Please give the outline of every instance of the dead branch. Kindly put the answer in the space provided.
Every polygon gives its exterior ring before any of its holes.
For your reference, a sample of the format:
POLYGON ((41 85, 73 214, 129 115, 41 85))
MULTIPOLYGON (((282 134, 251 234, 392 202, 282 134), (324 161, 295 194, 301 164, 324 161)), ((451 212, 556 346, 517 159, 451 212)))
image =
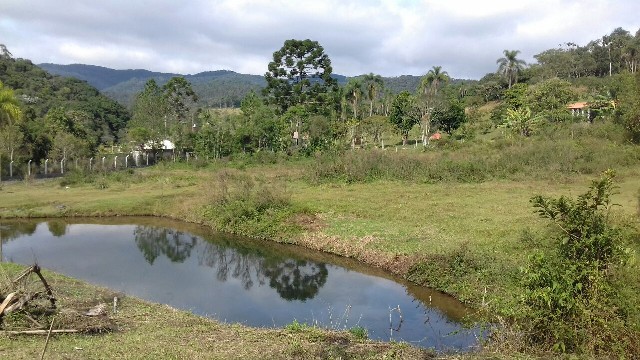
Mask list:
POLYGON ((42 282, 48 296, 48 298, 51 303, 52 308, 56 307, 55 303, 56 299, 53 295, 52 289, 44 277, 41 273, 41 268, 36 264, 35 264, 26 269, 15 278, 12 282, 14 286, 21 280, 32 273, 36 274, 42 282))
MULTIPOLYGON (((15 335, 47 335, 49 332, 49 330, 44 330, 40 329, 42 330, 33 330, 11 331, 0 331, 0 334, 15 335)), ((79 330, 73 329, 57 329, 55 330, 51 330, 52 335, 53 334, 79 333, 79 330)))
POLYGON ((8 314, 15 311, 22 309, 28 302, 39 297, 40 297, 41 293, 39 292, 35 292, 37 293, 29 294, 25 294, 25 295, 21 297, 11 305, 7 307, 4 310, 3 314, 8 314))
POLYGON ((51 334, 53 330, 54 320, 55 322, 55 316, 54 316, 51 322, 47 335, 43 351, 42 351, 40 360, 43 360, 46 352, 51 334))
POLYGON ((15 296, 16 296, 17 292, 13 292, 9 294, 0 305, 0 319, 1 319, 5 309, 12 301, 15 296))

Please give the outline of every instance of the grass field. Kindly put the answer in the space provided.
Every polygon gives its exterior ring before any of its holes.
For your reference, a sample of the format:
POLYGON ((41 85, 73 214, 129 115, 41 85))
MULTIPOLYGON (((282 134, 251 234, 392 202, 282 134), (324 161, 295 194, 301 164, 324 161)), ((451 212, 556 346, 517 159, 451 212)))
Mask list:
MULTIPOLYGON (((501 179, 470 183, 452 182, 429 183, 384 180, 360 183, 331 182, 318 184, 309 182, 305 174, 309 160, 257 166, 236 166, 233 172, 260 179, 285 193, 293 210, 287 220, 297 225, 278 232, 275 241, 299 244, 311 248, 354 258, 405 277, 419 284, 433 287, 451 294, 485 313, 508 314, 520 298, 520 267, 525 266, 529 253, 548 246, 549 225, 535 214, 529 200, 534 195, 556 196, 565 195, 574 197, 586 191, 594 175, 563 176, 561 181, 547 179, 520 181, 501 179)), ((3 183, 0 192, 0 218, 25 217, 98 216, 141 215, 162 216, 210 225, 214 223, 205 209, 215 197, 220 183, 216 180, 221 166, 197 167, 183 164, 168 165, 96 177, 88 181, 53 180, 3 183)), ((637 225, 640 166, 629 166, 618 171, 618 193, 613 199, 621 206, 613 208, 613 216, 618 223, 637 225)), ((159 316, 176 316, 179 320, 169 319, 176 327, 193 323, 205 332, 236 334, 247 348, 255 348, 256 339, 263 336, 262 330, 250 331, 243 327, 209 324, 188 315, 162 311, 159 316)), ((145 342, 136 336, 172 337, 154 324, 145 323, 129 336, 116 333, 104 337, 78 340, 84 348, 88 342, 126 342, 125 349, 135 349, 145 342)), ((284 331, 265 331, 277 346, 279 354, 298 340, 307 355, 319 350, 304 337, 295 341, 284 331)), ((178 336, 178 348, 198 354, 204 345, 194 345, 198 340, 178 336)), ((640 289, 640 275, 628 285, 630 289, 640 289)), ((638 262, 632 265, 632 273, 640 274, 638 262)), ((173 357, 177 350, 168 349, 165 357, 173 357)), ((19 340, 20 347, 33 340, 19 340)), ((212 351, 212 358, 225 356, 212 351)))

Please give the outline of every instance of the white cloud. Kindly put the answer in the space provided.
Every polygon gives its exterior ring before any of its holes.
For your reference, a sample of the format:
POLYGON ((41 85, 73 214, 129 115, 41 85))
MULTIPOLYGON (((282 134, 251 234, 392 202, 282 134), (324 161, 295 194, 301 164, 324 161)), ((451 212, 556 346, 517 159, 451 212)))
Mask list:
POLYGON ((144 1, 140 0, 93 2, 74 0, 49 1, 43 0, 23 0, 0 2, 0 40, 18 57, 30 58, 33 62, 87 63, 118 68, 146 68, 150 70, 185 73, 222 69, 263 75, 273 52, 290 38, 318 40, 331 58, 335 72, 350 75, 373 72, 385 75, 422 74, 435 65, 440 65, 454 77, 478 78, 495 69, 495 61, 505 49, 520 49, 525 60, 531 61, 536 53, 569 41, 582 44, 611 32, 615 27, 622 27, 634 33, 640 26, 640 3, 635 1, 577 0, 466 1, 462 0, 332 0, 320 1, 196 0, 184 2, 170 0, 144 1))

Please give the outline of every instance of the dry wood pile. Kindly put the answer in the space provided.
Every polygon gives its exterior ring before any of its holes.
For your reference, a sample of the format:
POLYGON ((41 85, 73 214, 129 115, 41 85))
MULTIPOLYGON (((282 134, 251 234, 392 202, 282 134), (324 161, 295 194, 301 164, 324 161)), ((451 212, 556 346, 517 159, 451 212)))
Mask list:
MULTIPOLYGON (((9 335, 47 335, 59 333, 73 333, 77 332, 92 333, 110 331, 115 330, 115 323, 108 317, 106 304, 101 303, 87 310, 62 309, 58 306, 52 288, 43 275, 39 266, 36 264, 27 268, 12 279, 0 283, 0 332, 9 335), (50 328, 54 317, 56 318, 57 329, 50 328)), ((66 303, 73 305, 73 300, 66 303)))
POLYGON ((2 324, 5 316, 18 311, 25 309, 39 299, 46 299, 50 304, 50 309, 56 309, 56 301, 51 288, 42 274, 39 266, 36 264, 27 268, 14 279, 11 282, 8 290, 0 292, 0 298, 3 301, 0 305, 0 324, 2 324), (38 291, 29 286, 30 278, 35 273, 42 284, 42 290, 38 291))

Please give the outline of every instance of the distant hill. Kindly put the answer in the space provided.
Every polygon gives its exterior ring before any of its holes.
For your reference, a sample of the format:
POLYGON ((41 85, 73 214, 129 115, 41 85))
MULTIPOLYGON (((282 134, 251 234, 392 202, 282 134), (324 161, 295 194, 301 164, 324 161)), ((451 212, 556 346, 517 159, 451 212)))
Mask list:
POLYGON ((260 91, 266 84, 262 76, 256 75, 241 74, 227 70, 208 71, 190 75, 157 72, 141 69, 117 70, 99 66, 79 64, 63 65, 45 63, 37 65, 43 69, 53 74, 67 77, 71 77, 86 81, 111 98, 126 106, 131 105, 137 93, 143 90, 145 82, 153 78, 161 87, 174 76, 184 76, 192 85, 200 100, 201 106, 220 107, 228 107, 239 106, 241 99, 251 91, 260 91))
POLYGON ((77 64, 63 65, 47 63, 37 64, 41 68, 52 74, 66 77, 70 77, 86 81, 99 90, 102 91, 108 88, 129 80, 133 78, 146 79, 165 75, 171 77, 178 74, 165 74, 142 69, 130 70, 119 70, 93 65, 77 64))
MULTIPOLYGON (((242 74, 227 70, 208 71, 190 75, 157 72, 141 69, 117 70, 99 66, 79 64, 63 65, 45 63, 37 65, 52 74, 84 80, 98 89, 104 94, 126 106, 131 105, 137 93, 141 91, 148 80, 153 79, 161 86, 174 76, 184 76, 192 85, 199 98, 200 106, 217 107, 237 107, 245 96, 251 91, 259 92, 266 84, 263 76, 259 75, 242 74)), ((404 75, 396 77, 383 77, 385 88, 394 93, 405 91, 415 92, 420 82, 420 76, 404 75)), ((345 75, 333 74, 339 84, 344 85, 348 79, 345 75)))

